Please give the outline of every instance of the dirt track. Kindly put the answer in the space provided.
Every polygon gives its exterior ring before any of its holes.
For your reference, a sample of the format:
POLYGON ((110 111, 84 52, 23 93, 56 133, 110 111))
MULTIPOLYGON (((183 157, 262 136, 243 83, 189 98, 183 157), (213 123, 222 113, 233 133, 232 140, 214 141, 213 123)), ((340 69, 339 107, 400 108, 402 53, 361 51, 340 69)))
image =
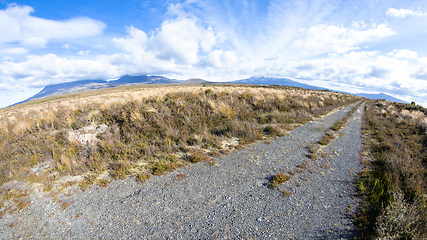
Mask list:
POLYGON ((361 125, 363 114, 363 104, 355 113, 339 136, 322 150, 327 156, 314 160, 307 158, 307 146, 317 142, 334 122, 347 114, 353 105, 331 114, 319 120, 308 123, 269 143, 259 142, 239 151, 235 151, 216 159, 217 164, 213 166, 205 163, 193 164, 169 174, 152 178, 142 185, 132 179, 113 181, 106 189, 95 186, 85 192, 77 191, 74 195, 60 197, 57 201, 47 198, 34 199, 32 203, 21 211, 11 215, 5 215, 0 221, 0 239, 7 239, 145 239, 316 239, 351 239, 354 233, 354 228, 349 214, 355 211, 357 204, 352 183, 361 167, 359 163, 359 153, 361 146, 361 125), (281 171, 295 173, 288 182, 283 184, 277 189, 270 189, 267 185, 273 175, 281 171), (63 203, 69 203, 69 207, 63 210, 63 203))

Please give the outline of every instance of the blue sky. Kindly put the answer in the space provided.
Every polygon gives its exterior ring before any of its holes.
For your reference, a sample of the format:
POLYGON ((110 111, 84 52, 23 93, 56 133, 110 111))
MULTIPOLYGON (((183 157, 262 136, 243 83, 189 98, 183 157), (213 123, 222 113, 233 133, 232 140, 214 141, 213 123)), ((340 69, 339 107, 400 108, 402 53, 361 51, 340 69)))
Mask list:
POLYGON ((310 0, 186 0, 146 1, 128 0, 116 1, 102 0, 10 1, 0 0, 0 107, 4 107, 33 95, 47 85, 85 79, 112 79, 127 74, 134 75, 138 74, 159 75, 179 79, 195 77, 218 81, 234 80, 254 76, 267 76, 286 77, 310 84, 349 92, 386 93, 407 101, 427 105, 427 1, 368 1, 310 0))

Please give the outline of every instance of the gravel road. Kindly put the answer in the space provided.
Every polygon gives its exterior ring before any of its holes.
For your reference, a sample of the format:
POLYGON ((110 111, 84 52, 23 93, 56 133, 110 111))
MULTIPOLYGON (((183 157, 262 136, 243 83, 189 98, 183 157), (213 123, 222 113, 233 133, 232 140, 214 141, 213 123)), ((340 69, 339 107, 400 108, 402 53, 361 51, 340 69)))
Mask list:
POLYGON ((354 227, 349 215, 355 211, 358 203, 352 183, 360 170, 361 126, 364 104, 353 114, 348 123, 340 132, 339 136, 323 149, 324 155, 315 161, 307 157, 309 145, 316 143, 333 123, 347 114, 354 104, 328 115, 318 120, 310 122, 291 131, 287 135, 268 142, 259 142, 217 158, 216 165, 211 166, 205 163, 192 164, 169 174, 152 178, 142 185, 131 179, 114 181, 105 188, 95 186, 84 192, 78 190, 69 196, 62 195, 55 201, 51 198, 34 198, 32 203, 22 210, 12 215, 6 214, 0 221, 0 239, 7 239, 261 239, 352 239, 354 227), (281 172, 293 174, 290 180, 275 189, 269 189, 268 184, 274 174, 281 172), (64 210, 61 203, 66 203, 70 206, 64 210))

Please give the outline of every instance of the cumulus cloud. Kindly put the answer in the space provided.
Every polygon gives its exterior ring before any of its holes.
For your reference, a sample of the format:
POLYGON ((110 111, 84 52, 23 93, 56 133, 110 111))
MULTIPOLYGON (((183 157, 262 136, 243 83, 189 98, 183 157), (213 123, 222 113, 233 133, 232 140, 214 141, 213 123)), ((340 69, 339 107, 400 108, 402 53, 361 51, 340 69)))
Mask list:
POLYGON ((145 64, 145 70, 151 66, 154 69, 161 69, 163 64, 165 70, 172 66, 176 67, 180 65, 182 69, 185 65, 197 65, 204 59, 209 59, 205 62, 217 66, 224 64, 234 62, 235 56, 232 52, 212 49, 219 43, 220 33, 216 32, 210 27, 204 27, 199 23, 197 18, 188 16, 179 16, 172 19, 164 21, 159 29, 149 35, 143 31, 132 26, 127 29, 128 34, 126 38, 114 38, 113 42, 127 54, 121 55, 122 59, 131 59, 136 64, 145 64), (215 53, 217 56, 214 62, 215 53))
POLYGON ((23 6, 15 4, 11 4, 4 10, 0 10, 0 28, 1 32, 0 37, 0 44, 5 44, 18 42, 22 44, 22 47, 31 48, 44 48, 49 41, 71 39, 97 35, 101 33, 106 26, 103 22, 84 17, 74 18, 62 21, 49 20, 31 16, 31 14, 35 10, 29 6, 23 6))
POLYGON ((400 18, 406 18, 406 16, 426 16, 427 14, 419 10, 418 11, 414 11, 409 9, 402 9, 388 8, 387 12, 385 13, 389 16, 400 18))
POLYGON ((203 28, 198 25, 194 19, 187 18, 177 19, 178 20, 167 21, 163 23, 161 29, 154 35, 150 37, 148 48, 152 52, 158 57, 166 60, 173 59, 179 62, 191 64, 196 64, 199 60, 199 51, 205 52, 209 52, 214 44, 216 43, 217 38, 211 27, 203 28))

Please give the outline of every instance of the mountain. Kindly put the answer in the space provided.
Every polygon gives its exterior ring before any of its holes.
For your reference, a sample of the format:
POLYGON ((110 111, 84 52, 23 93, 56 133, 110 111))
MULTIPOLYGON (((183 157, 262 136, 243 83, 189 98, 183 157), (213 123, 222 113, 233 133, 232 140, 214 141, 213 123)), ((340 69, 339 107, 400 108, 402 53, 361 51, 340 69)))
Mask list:
POLYGON ((376 94, 358 93, 356 94, 354 94, 354 95, 367 98, 374 99, 374 100, 379 99, 384 99, 388 101, 403 103, 409 103, 407 102, 402 100, 386 94, 382 93, 376 94))
MULTIPOLYGON (((145 75, 135 76, 125 75, 116 80, 111 81, 101 80, 84 80, 58 84, 46 86, 43 90, 31 97, 23 101, 16 103, 11 106, 27 102, 31 100, 46 97, 51 97, 71 93, 81 92, 91 90, 114 87, 125 85, 146 84, 168 84, 172 83, 195 84, 201 84, 214 83, 198 78, 192 78, 185 81, 174 80, 161 76, 149 76, 145 75)), ((268 85, 280 85, 292 87, 297 87, 315 90, 325 90, 327 89, 302 83, 286 78, 262 77, 250 77, 250 78, 232 81, 228 83, 243 84, 268 85)), ((384 99, 390 101, 408 103, 404 101, 383 93, 377 94, 358 93, 353 95, 374 99, 384 99)))
MULTIPOLYGON (((247 84, 266 85, 281 85, 293 87, 299 87, 307 89, 318 90, 325 90, 327 89, 311 85, 305 84, 285 78, 262 77, 251 77, 251 78, 234 81, 230 82, 233 83, 247 84)), ((358 93, 353 95, 372 99, 376 100, 377 99, 384 99, 388 101, 404 103, 408 103, 407 102, 389 95, 382 93, 376 94, 358 93)), ((350 94, 351 93, 343 92, 342 93, 350 94)))
POLYGON ((117 80, 109 82, 110 86, 110 87, 121 86, 119 85, 138 84, 163 84, 176 83, 181 81, 172 80, 161 76, 149 76, 145 75, 137 76, 133 76, 125 75, 117 80))
POLYGON ((182 82, 182 83, 187 84, 204 84, 213 83, 199 78, 191 78, 187 80, 182 82))
POLYGON ((56 96, 68 93, 79 92, 83 91, 88 90, 100 89, 109 87, 109 82, 104 80, 80 80, 82 81, 77 81, 65 83, 50 85, 46 86, 43 90, 33 96, 15 104, 11 105, 11 106, 27 102, 31 100, 51 96, 49 97, 56 96))
POLYGON ((145 84, 162 84, 177 83, 182 82, 177 80, 173 80, 160 76, 149 76, 145 75, 137 76, 133 76, 125 75, 116 80, 111 81, 101 80, 83 80, 65 83, 57 84, 46 86, 43 90, 31 97, 23 101, 16 103, 11 106, 27 102, 31 100, 46 97, 51 97, 71 93, 81 92, 91 90, 106 88, 115 87, 124 85, 145 84))
POLYGON ((251 77, 251 78, 234 81, 230 82, 231 83, 246 84, 267 85, 281 85, 293 87, 297 87, 315 90, 325 90, 327 89, 311 85, 305 84, 285 78, 264 77, 251 77))

